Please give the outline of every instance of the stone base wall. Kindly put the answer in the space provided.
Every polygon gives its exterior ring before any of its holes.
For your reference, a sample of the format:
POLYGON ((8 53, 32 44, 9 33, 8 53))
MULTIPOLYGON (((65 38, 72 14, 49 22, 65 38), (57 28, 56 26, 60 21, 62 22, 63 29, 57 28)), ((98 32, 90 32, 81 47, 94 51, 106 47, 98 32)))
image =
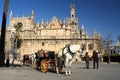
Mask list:
MULTIPOLYGON (((41 49, 51 51, 55 51, 56 54, 64 47, 68 44, 86 44, 84 40, 64 40, 66 39, 60 40, 61 39, 57 40, 50 39, 48 40, 42 40, 44 39, 40 40, 41 39, 37 40, 23 40, 23 42, 21 48, 17 51, 20 57, 21 60, 24 54, 31 54, 36 52, 41 49)), ((92 54, 93 50, 90 50, 86 49, 85 51, 84 49, 83 56, 87 50, 88 53, 89 51, 89 55, 92 56, 92 54)), ((91 40, 87 41, 88 45, 90 43, 95 44, 91 41, 93 40, 91 40)))

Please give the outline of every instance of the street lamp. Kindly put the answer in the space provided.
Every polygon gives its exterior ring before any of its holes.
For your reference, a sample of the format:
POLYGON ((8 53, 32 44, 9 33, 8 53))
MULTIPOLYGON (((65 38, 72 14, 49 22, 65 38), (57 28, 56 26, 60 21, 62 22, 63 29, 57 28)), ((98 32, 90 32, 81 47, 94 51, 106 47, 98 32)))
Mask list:
POLYGON ((14 63, 15 53, 15 40, 16 38, 15 31, 11 31, 10 37, 11 45, 11 51, 12 59, 13 57, 12 63, 14 63))

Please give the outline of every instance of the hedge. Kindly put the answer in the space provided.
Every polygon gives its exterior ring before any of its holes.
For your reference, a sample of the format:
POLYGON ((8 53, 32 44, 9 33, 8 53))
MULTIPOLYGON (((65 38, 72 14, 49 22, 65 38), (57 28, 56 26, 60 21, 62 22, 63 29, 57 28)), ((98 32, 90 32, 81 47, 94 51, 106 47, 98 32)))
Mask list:
MULTIPOLYGON (((111 62, 120 62, 120 55, 118 54, 111 54, 110 56, 111 62)), ((103 62, 108 62, 108 56, 107 55, 103 55, 103 62)))

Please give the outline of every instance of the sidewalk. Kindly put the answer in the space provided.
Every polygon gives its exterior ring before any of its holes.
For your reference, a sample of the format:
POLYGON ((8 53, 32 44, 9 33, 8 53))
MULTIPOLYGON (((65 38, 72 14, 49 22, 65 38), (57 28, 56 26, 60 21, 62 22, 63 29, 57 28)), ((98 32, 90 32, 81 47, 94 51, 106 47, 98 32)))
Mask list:
POLYGON ((90 68, 89 70, 85 68, 85 63, 84 61, 80 62, 75 62, 73 63, 71 68, 72 72, 72 75, 70 76, 65 76, 64 72, 64 68, 61 74, 57 74, 54 72, 48 71, 47 73, 43 73, 39 71, 41 70, 37 70, 31 67, 22 66, 22 63, 18 62, 20 61, 15 61, 15 62, 14 66, 6 67, 1 67, 0 70, 0 80, 120 80, 120 75, 119 77, 120 71, 120 64, 118 63, 113 63, 109 64, 105 63, 100 63, 99 69, 92 69, 92 60, 90 63, 90 68))

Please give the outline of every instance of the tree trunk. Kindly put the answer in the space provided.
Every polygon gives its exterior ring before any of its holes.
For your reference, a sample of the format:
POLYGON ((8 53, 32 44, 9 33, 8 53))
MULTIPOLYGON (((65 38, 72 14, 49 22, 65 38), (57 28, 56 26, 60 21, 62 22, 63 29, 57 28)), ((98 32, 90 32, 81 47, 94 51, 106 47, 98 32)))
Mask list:
POLYGON ((110 55, 109 53, 108 55, 108 63, 110 63, 111 62, 110 55))
POLYGON ((4 60, 5 62, 5 51, 4 53, 5 45, 5 39, 6 25, 6 19, 8 10, 8 6, 9 0, 5 0, 4 8, 2 21, 1 34, 1 38, 0 51, 0 66, 4 66, 5 64, 4 60))

